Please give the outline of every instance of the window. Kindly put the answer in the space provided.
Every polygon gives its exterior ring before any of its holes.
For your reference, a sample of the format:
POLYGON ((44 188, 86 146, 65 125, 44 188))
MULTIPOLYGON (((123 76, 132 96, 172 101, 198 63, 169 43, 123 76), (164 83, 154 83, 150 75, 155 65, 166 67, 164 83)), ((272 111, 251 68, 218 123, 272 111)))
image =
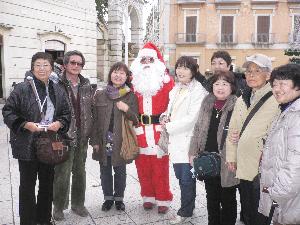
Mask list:
POLYGON ((270 16, 258 16, 257 19, 257 32, 256 36, 257 42, 262 43, 268 43, 270 40, 270 16))
POLYGON ((298 42, 296 43, 300 42, 300 15, 294 15, 293 18, 293 31, 292 42, 298 42))
POLYGON ((234 40, 233 36, 234 30, 233 25, 234 27, 234 16, 222 16, 221 19, 221 43, 233 43, 234 40))
POLYGON ((185 41, 188 42, 196 42, 197 29, 198 11, 196 10, 185 10, 185 41))

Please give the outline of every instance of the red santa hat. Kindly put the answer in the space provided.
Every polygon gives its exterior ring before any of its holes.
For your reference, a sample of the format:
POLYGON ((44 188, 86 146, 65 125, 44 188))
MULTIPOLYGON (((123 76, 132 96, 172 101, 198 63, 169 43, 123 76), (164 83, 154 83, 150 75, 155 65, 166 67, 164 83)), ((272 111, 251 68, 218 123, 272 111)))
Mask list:
POLYGON ((147 42, 141 50, 139 51, 138 56, 139 58, 146 57, 153 57, 154 59, 158 59, 162 62, 165 63, 159 49, 154 44, 150 42, 147 42))

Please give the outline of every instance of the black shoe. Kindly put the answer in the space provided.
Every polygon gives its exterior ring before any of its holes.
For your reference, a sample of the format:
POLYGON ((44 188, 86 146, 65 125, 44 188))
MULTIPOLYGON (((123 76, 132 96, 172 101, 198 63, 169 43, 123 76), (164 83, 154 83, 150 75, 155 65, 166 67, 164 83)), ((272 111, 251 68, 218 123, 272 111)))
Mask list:
POLYGON ((115 206, 117 210, 120 210, 125 211, 125 203, 124 205, 123 201, 115 201, 115 206))
POLYGON ((102 211, 109 211, 114 203, 114 201, 112 200, 105 200, 105 201, 102 206, 102 211))

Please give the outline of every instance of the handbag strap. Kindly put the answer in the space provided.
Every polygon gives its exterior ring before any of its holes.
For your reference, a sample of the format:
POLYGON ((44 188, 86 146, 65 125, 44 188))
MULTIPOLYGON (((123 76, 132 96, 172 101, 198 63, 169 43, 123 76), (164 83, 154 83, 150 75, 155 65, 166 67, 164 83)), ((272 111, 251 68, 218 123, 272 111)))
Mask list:
POLYGON ((45 116, 43 110, 43 106, 46 100, 47 96, 45 99, 43 103, 43 104, 42 104, 36 88, 33 78, 31 76, 27 76, 26 80, 27 78, 27 80, 30 84, 32 88, 34 94, 36 98, 36 100, 38 104, 40 111, 42 120, 43 120, 45 116))
POLYGON ((248 115, 244 123, 243 124, 243 125, 240 132, 240 136, 241 138, 242 134, 244 131, 246 127, 255 114, 266 101, 272 96, 272 92, 270 90, 269 92, 265 94, 253 108, 248 115))
POLYGON ((220 150, 222 150, 224 146, 228 131, 229 125, 233 110, 232 110, 228 112, 225 123, 222 135, 220 147, 220 150))

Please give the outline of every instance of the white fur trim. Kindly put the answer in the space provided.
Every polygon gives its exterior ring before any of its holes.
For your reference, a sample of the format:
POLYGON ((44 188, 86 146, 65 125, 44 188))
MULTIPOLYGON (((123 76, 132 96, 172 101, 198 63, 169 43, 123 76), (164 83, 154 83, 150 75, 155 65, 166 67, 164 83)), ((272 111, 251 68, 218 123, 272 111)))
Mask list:
POLYGON ((140 135, 144 133, 143 128, 144 127, 139 126, 141 127, 136 127, 134 128, 136 135, 140 135))
POLYGON ((151 115, 152 115, 152 96, 143 96, 143 108, 144 114, 151 115))
POLYGON ((156 203, 155 197, 143 197, 143 202, 145 203, 146 202, 150 202, 154 204, 156 203))
POLYGON ((158 206, 164 206, 169 207, 171 203, 171 201, 160 201, 158 200, 156 201, 158 206))
POLYGON ((157 59, 157 52, 155 50, 147 48, 143 48, 145 49, 141 49, 138 54, 139 59, 140 58, 148 56, 149 57, 154 57, 152 58, 157 59))
POLYGON ((169 76, 165 74, 163 78, 163 82, 165 83, 169 83, 171 79, 170 78, 169 76))
POLYGON ((154 130, 154 125, 146 125, 145 128, 145 133, 146 141, 148 146, 155 146, 154 130))
POLYGON ((158 146, 156 145, 152 145, 154 146, 149 146, 145 148, 139 148, 139 153, 145 155, 157 155, 158 146))

